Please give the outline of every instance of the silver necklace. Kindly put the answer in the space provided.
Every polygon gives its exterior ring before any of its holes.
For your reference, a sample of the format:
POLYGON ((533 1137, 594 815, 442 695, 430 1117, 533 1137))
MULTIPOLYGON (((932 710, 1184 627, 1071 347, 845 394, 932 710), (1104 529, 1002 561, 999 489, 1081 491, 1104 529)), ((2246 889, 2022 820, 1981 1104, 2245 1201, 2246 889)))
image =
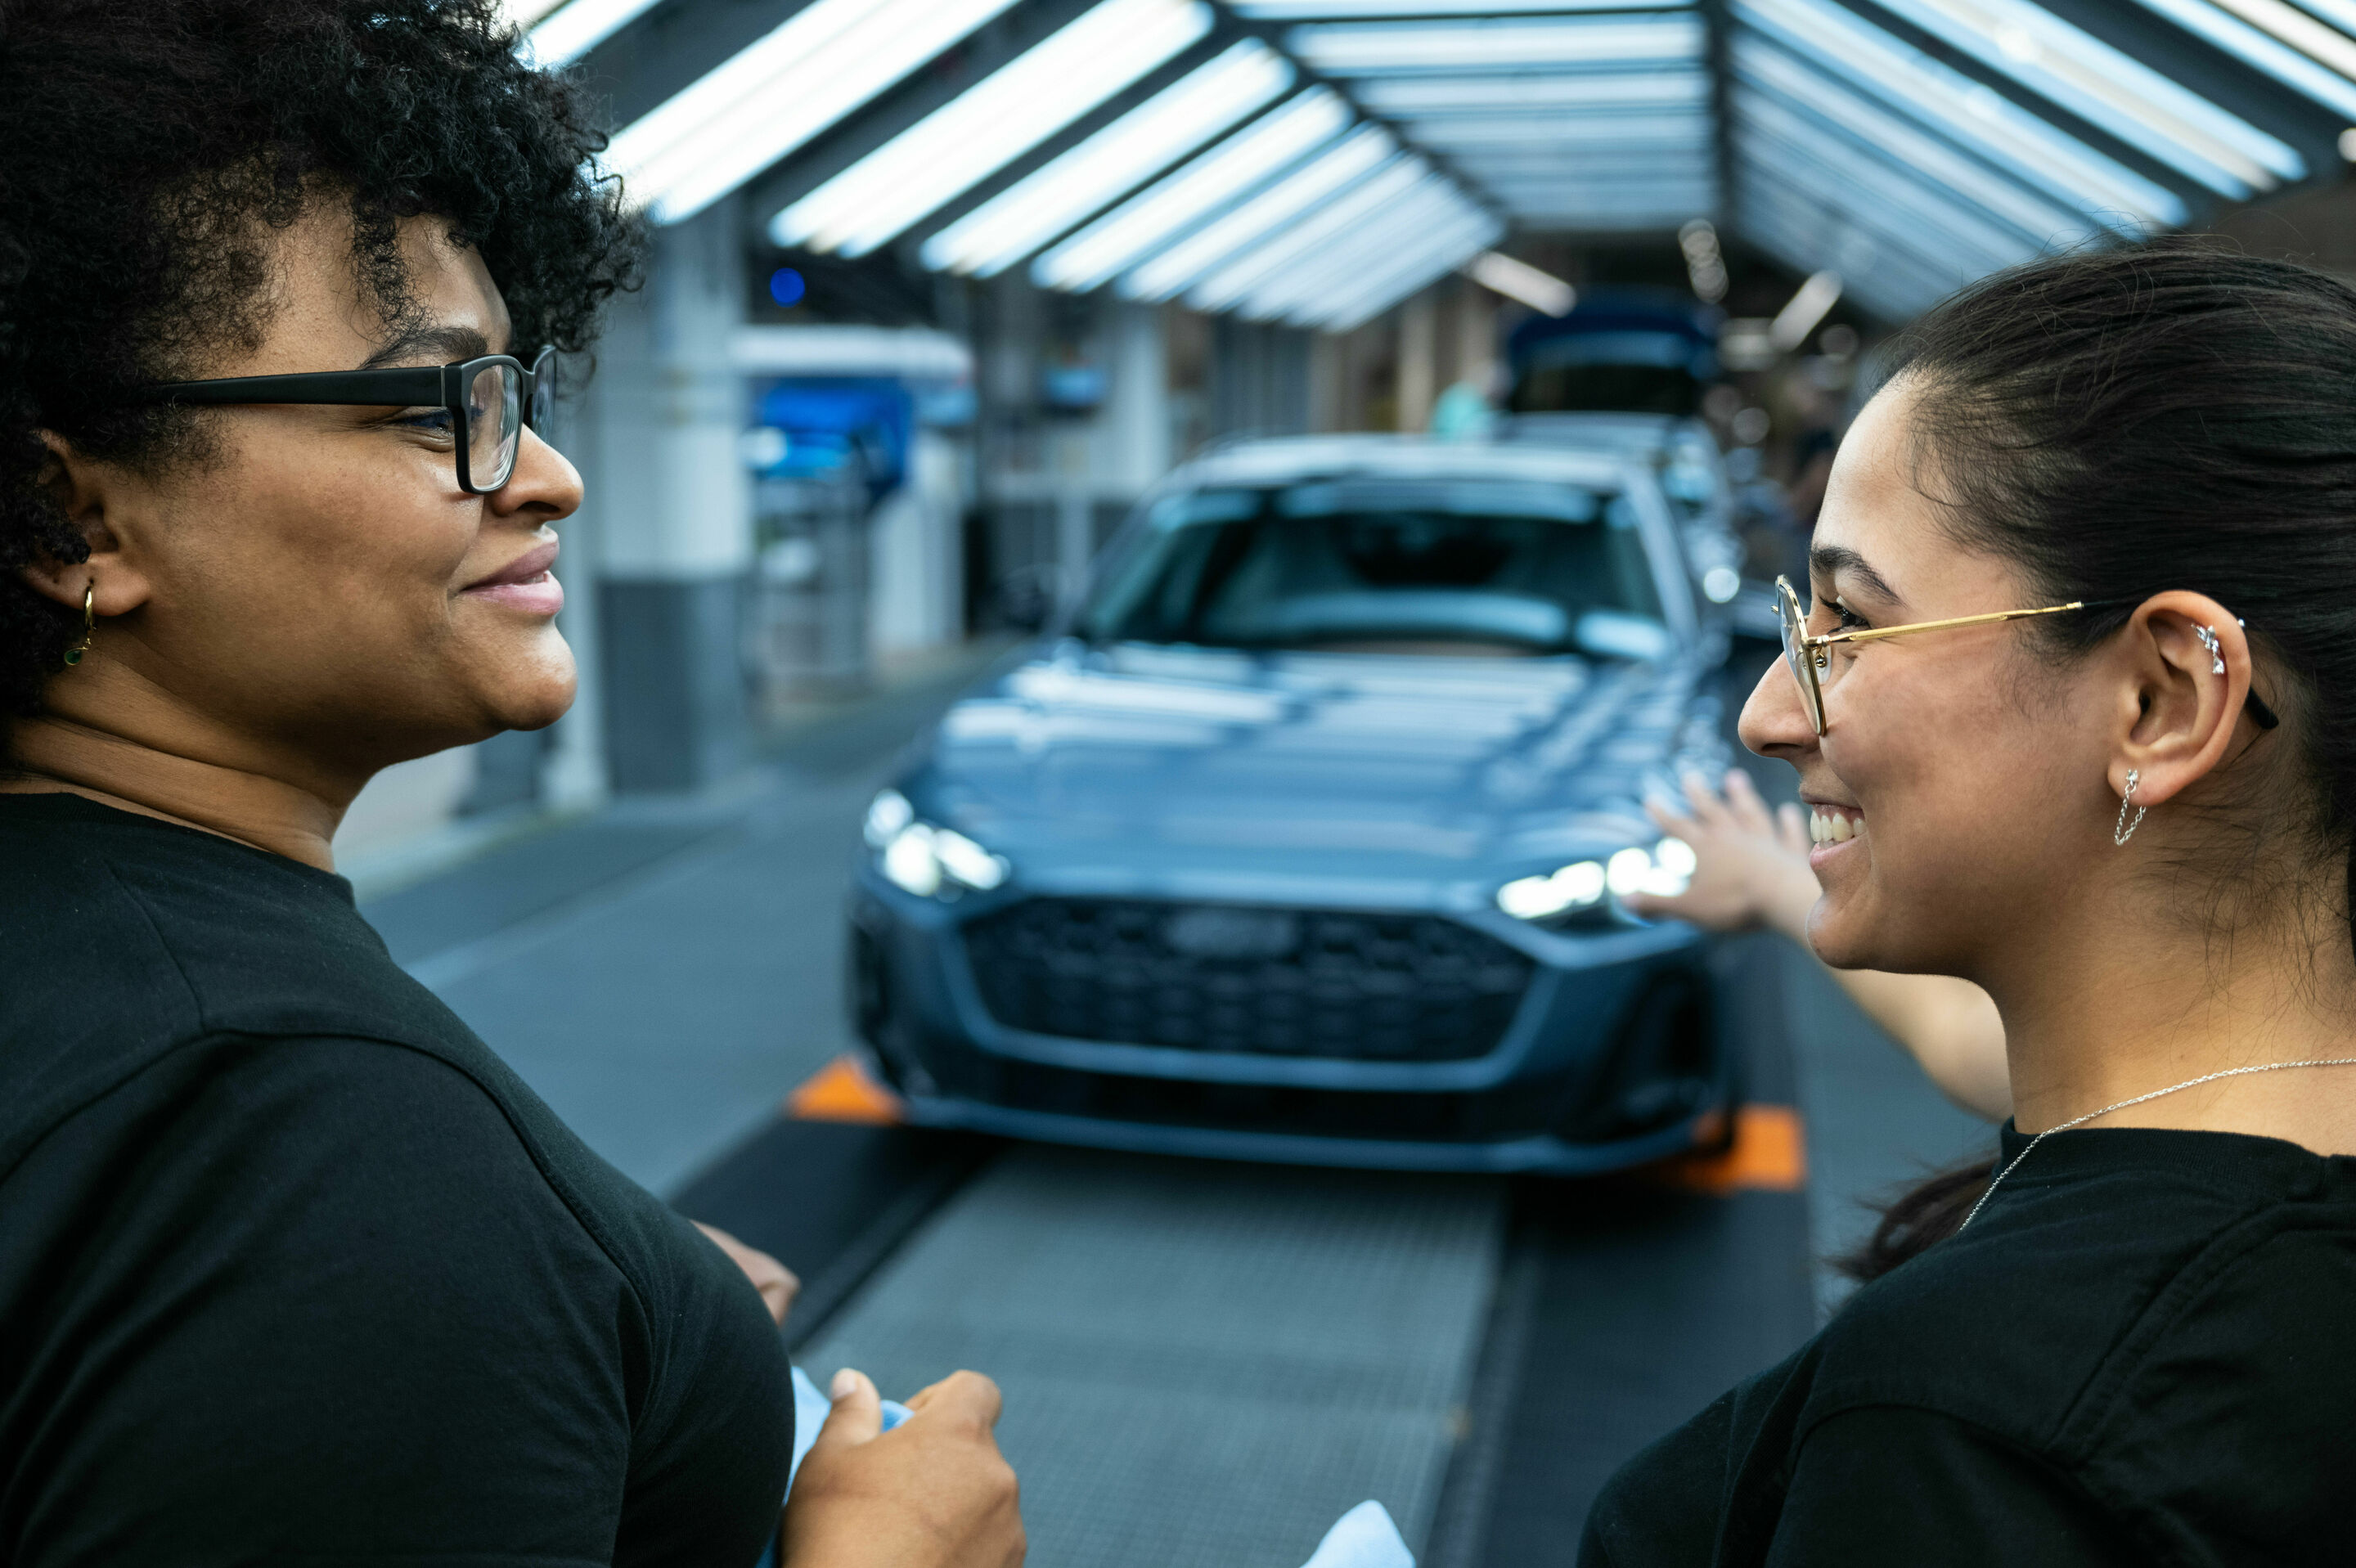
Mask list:
POLYGON ((1970 1224, 2006 1177, 2009 1176, 2046 1138, 2112 1113, 2208 1083, 2241 1075, 2297 1068, 2356 1065, 2356 1057, 2334 1059, 2321 1059, 2254 1065, 2221 1071, 2118 1102, 2036 1134, 2015 1159, 1997 1172, 1957 1229, 1957 1234, 1970 1224))

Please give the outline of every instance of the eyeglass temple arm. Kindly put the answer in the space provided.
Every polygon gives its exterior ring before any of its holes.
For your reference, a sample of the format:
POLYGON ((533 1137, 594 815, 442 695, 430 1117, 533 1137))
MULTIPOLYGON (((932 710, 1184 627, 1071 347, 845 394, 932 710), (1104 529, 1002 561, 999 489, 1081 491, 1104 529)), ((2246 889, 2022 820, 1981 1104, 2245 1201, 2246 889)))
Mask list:
POLYGON ((1868 628, 1825 634, 1805 638, 1805 645, 1815 647, 1843 642, 1861 642, 1933 630, 1997 623, 2081 610, 2101 602, 2077 602, 2047 607, 1978 614, 1883 628, 1868 628))
POLYGON ((272 403, 405 406, 446 404, 451 394, 444 367, 356 371, 337 371, 239 378, 161 384, 139 389, 132 395, 139 401, 197 404, 272 403))

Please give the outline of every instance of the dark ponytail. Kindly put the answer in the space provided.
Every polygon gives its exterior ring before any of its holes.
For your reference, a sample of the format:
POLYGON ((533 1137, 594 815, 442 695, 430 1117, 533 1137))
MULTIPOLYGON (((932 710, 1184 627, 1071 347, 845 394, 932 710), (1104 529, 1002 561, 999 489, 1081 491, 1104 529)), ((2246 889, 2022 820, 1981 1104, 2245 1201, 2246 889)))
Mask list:
MULTIPOLYGON (((2053 257, 1988 278, 1944 303, 1898 338, 1884 364, 1914 398, 1918 473, 1960 544, 2014 562, 2043 603, 2124 598, 2126 606, 2043 619, 2027 631, 2065 661, 2115 633, 2142 597, 2171 588, 2205 592, 2245 620, 2256 653, 2258 690, 2285 722, 2231 770, 2204 866, 2221 897, 2177 903, 2208 920, 2314 884, 2281 868, 2281 851, 2340 862, 2339 917, 2356 906, 2356 288, 2308 267, 2237 254, 2210 240, 2179 237, 2124 250, 2053 257)), ((1954 1232, 1988 1181, 1984 1161, 1936 1176, 1891 1205, 1868 1245, 1840 1265, 1857 1278, 1877 1277, 1954 1232)))

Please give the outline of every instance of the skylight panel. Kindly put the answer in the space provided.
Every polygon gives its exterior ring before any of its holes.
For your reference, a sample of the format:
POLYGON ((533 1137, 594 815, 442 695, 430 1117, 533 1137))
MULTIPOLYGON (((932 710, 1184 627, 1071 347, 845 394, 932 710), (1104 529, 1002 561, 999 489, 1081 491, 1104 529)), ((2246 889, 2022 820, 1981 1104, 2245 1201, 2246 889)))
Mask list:
POLYGON ((1120 281, 1119 293, 1130 299, 1154 301, 1172 296, 1244 248, 1320 205, 1398 155, 1397 143, 1387 131, 1367 124, 1283 177, 1151 259, 1120 281))
POLYGON ((1331 91, 1316 87, 1255 121, 1051 250, 1033 264, 1032 277, 1039 285, 1078 291, 1094 288, 1136 264, 1155 249, 1343 133, 1353 118, 1347 105, 1331 91))
POLYGON ((626 191, 658 224, 680 222, 794 151, 1009 7, 1014 0, 815 0, 787 21, 616 134, 602 161, 624 179, 626 191))
POLYGON ((1240 314, 1265 320, 1308 308, 1364 279, 1372 268, 1387 264, 1403 244, 1441 229, 1488 219, 1443 181, 1435 180, 1411 191, 1399 201, 1274 274, 1251 292, 1239 306, 1240 314))
POLYGON ((1844 7, 1819 0, 1734 0, 1733 16, 1856 90, 2007 166, 2015 176, 2074 205, 2098 221, 2115 212, 2135 228, 2172 227, 2187 221, 2190 213, 2178 195, 2089 146, 2009 99, 1866 23, 1844 7))
POLYGON ((775 216, 769 232, 777 244, 857 256, 872 251, 1200 39, 1214 25, 1210 8, 1200 0, 1102 0, 1098 5, 775 216))
POLYGON ((1244 40, 1030 175, 927 240, 921 256, 927 267, 990 277, 1012 265, 1269 102, 1291 84, 1296 73, 1291 64, 1258 40, 1244 40))
POLYGON ((2027 0, 1885 0, 1891 10, 2225 197, 2238 198, 2305 176, 2305 163, 2291 147, 2027 0))
POLYGON ((1333 75, 1405 74, 1485 69, 1523 70, 1566 66, 1597 69, 1638 64, 1699 63, 1706 37, 1698 18, 1680 14, 1631 19, 1569 17, 1304 25, 1291 28, 1286 37, 1289 49, 1314 69, 1333 75))
POLYGON ((1702 116, 1624 114, 1606 116, 1513 116, 1465 115, 1416 119, 1405 123, 1408 136, 1425 145, 1453 148, 1505 147, 1540 144, 1567 148, 1608 148, 1630 144, 1708 146, 1713 136, 1712 123, 1702 116))

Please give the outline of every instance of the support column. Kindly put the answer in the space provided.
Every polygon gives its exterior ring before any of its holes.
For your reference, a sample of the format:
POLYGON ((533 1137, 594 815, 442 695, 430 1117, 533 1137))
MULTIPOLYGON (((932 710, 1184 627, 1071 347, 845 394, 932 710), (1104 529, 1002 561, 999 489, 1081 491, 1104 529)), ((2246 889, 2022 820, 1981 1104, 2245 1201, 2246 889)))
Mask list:
POLYGON ((1408 433, 1419 432, 1428 428, 1437 391, 1437 322, 1432 291, 1424 289, 1400 306, 1397 401, 1397 430, 1408 433))
POLYGON ((729 359, 730 336, 743 317, 744 286, 734 201, 718 203, 685 224, 656 230, 646 289, 619 302, 605 343, 589 421, 595 445, 593 503, 603 558, 596 611, 601 628, 605 751, 613 788, 623 793, 691 790, 717 783, 743 767, 747 754, 747 691, 742 655, 742 605, 752 557, 752 490, 738 448, 745 420, 744 380, 729 359))

